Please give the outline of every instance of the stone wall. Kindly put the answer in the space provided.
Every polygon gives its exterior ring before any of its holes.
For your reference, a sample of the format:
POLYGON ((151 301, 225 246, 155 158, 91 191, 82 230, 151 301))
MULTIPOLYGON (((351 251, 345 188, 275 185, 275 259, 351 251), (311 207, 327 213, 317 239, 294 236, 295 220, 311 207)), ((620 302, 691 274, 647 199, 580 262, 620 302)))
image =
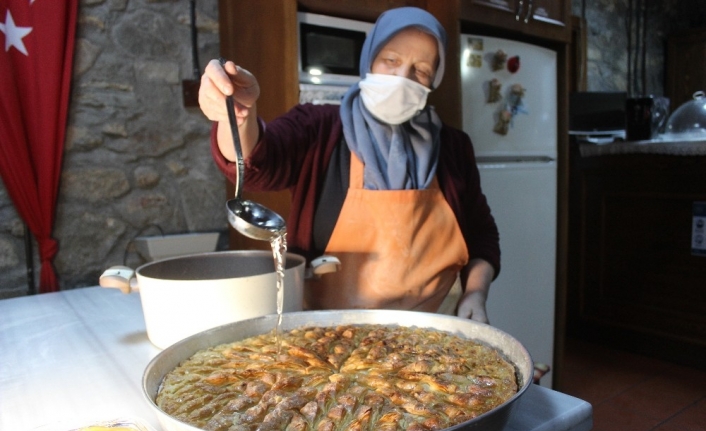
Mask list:
MULTIPOLYGON (((631 91, 628 87, 628 34, 626 22, 629 0, 572 0, 572 15, 583 16, 587 24, 587 91, 631 91)), ((647 79, 644 88, 639 86, 639 91, 635 93, 660 96, 664 95, 665 49, 668 34, 673 32, 706 27, 706 3, 702 0, 646 0, 647 7, 646 64, 645 68, 647 79)))
MULTIPOLYGON (((122 264, 137 266, 145 260, 135 252, 131 241, 137 236, 227 230, 224 180, 213 164, 209 149, 210 124, 197 107, 184 107, 181 81, 194 79, 190 27, 190 2, 185 0, 80 0, 72 94, 54 234, 60 245, 54 264, 63 290, 96 284, 106 266, 122 264)), ((0 299, 28 293, 23 223, 14 209, 4 185, 0 186, 0 299)), ((197 0, 197 20, 200 67, 219 54, 217 0, 197 0)), ((39 259, 33 242, 35 285, 39 279, 39 259)))

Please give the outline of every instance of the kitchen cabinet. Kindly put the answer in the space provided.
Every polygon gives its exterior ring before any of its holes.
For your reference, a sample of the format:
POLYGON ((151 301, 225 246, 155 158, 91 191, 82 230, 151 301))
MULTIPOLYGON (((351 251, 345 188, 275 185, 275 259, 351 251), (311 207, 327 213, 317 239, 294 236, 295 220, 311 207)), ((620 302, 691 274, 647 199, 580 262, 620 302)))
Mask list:
POLYGON ((568 42, 571 38, 570 11, 571 5, 569 0, 460 0, 460 17, 467 21, 497 28, 502 28, 510 31, 546 39, 568 42))
POLYGON ((297 2, 301 11, 307 11, 315 13, 340 17, 374 22, 380 14, 386 10, 393 8, 407 6, 412 6, 422 8, 426 8, 427 4, 427 0, 339 0, 335 1, 327 0, 298 0, 297 2))
MULTIPOLYGON (((567 334, 646 355, 698 367, 706 367, 706 256, 691 253, 694 202, 706 202, 706 143, 702 143, 701 155, 678 155, 651 153, 617 153, 582 157, 577 143, 572 143, 571 170, 568 302, 567 334)), ((633 148, 643 151, 652 144, 643 143, 633 148)), ((623 150, 628 143, 615 143, 616 150, 623 150)), ((697 144, 685 143, 680 147, 687 150, 697 144)), ((582 144, 592 150, 598 149, 588 144, 582 144)))

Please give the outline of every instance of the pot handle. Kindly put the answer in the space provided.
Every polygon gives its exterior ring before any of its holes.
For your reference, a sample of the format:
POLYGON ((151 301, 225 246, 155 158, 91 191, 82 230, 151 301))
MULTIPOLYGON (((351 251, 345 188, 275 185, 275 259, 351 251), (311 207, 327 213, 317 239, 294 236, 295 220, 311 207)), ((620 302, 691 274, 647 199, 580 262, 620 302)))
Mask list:
POLYGON ((307 278, 318 278, 322 275, 328 273, 336 272, 340 269, 341 263, 339 259, 334 256, 328 255, 323 255, 311 261, 309 271, 307 271, 307 278))
POLYGON ((129 267, 123 266, 114 266, 105 270, 99 279, 99 284, 101 287, 112 288, 116 288, 126 294, 139 291, 139 289, 135 275, 135 271, 129 267))

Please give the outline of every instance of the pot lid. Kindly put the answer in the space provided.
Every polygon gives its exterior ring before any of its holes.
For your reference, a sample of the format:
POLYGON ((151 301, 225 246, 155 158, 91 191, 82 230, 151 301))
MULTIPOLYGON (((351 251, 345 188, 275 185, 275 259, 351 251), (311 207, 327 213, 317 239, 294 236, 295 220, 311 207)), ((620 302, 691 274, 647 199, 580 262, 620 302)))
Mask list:
POLYGON ((672 138, 679 139, 686 139, 690 140, 695 139, 706 140, 706 94, 702 91, 698 91, 693 94, 693 100, 687 102, 683 104, 672 113, 667 122, 665 130, 665 134, 672 138))

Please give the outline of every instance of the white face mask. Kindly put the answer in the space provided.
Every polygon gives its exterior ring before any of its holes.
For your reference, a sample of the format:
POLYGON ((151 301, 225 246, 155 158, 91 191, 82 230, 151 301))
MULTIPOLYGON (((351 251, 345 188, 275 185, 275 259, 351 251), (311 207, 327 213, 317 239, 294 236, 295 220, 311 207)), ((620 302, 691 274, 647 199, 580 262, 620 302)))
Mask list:
POLYGON ((392 125, 400 124, 410 119, 426 105, 427 97, 431 90, 425 86, 409 79, 395 75, 367 73, 365 79, 359 82, 361 100, 366 108, 378 119, 392 125))

